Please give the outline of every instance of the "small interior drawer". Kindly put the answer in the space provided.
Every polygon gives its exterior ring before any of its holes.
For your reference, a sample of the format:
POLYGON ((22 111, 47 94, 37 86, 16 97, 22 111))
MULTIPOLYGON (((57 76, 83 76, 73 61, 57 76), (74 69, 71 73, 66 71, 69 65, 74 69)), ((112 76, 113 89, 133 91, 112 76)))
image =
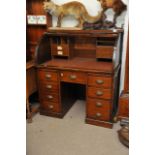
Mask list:
POLYGON ((89 75, 88 78, 88 85, 90 86, 94 86, 98 87, 99 85, 99 87, 110 88, 112 87, 112 77, 105 76, 99 75, 89 75))
POLYGON ((65 45, 66 46, 56 46, 55 49, 52 50, 52 55, 57 56, 69 56, 69 47, 65 45))
POLYGON ((96 49, 96 58, 100 58, 111 59, 113 58, 114 47, 112 46, 97 46, 96 49))
POLYGON ((58 80, 58 73, 55 71, 41 70, 39 70, 38 73, 38 78, 39 80, 48 81, 53 81, 57 82, 58 80))
POLYGON ((68 71, 63 71, 60 73, 61 79, 61 81, 73 83, 86 84, 87 80, 87 76, 86 73, 80 72, 76 72, 72 71, 74 72, 68 71))
POLYGON ((98 88, 94 87, 88 87, 88 91, 87 92, 89 97, 97 98, 104 99, 111 99, 112 97, 111 89, 98 88))

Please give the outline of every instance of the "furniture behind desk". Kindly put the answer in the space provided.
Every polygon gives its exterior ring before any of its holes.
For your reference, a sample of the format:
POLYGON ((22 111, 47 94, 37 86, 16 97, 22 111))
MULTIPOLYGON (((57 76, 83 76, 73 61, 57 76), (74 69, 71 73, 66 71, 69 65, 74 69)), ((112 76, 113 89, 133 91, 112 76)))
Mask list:
POLYGON ((119 90, 119 86, 120 68, 121 60, 122 30, 116 30, 115 32, 111 30, 51 30, 43 35, 38 45, 35 56, 38 70, 37 72, 38 76, 39 97, 40 101, 40 114, 56 117, 62 118, 74 103, 76 99, 81 98, 86 100, 86 123, 112 128, 113 124, 112 121, 116 111, 117 111, 117 106, 119 90))
POLYGON ((35 113, 36 112, 38 108, 33 108, 35 107, 30 106, 29 100, 29 96, 36 92, 37 91, 36 76, 36 72, 35 65, 33 61, 30 61, 26 63, 26 104, 27 114, 28 122, 32 122, 32 117, 33 113, 35 113))

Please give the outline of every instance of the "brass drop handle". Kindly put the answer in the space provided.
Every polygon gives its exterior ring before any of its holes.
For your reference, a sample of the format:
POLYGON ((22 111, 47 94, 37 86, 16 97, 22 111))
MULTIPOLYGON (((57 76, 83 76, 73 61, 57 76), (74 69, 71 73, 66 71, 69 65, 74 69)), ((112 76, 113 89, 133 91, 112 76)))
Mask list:
POLYGON ((75 75, 70 75, 70 79, 73 80, 77 78, 77 76, 75 75))
POLYGON ((101 117, 103 115, 101 113, 97 112, 96 115, 97 117, 101 117))
POLYGON ((97 102, 96 105, 96 107, 102 107, 102 103, 101 102, 97 102))
POLYGON ((46 74, 45 77, 47 78, 51 78, 51 75, 50 74, 46 74))
POLYGON ((52 105, 50 105, 49 108, 52 109, 55 107, 52 105))
POLYGON ((53 96, 51 95, 47 95, 48 100, 49 99, 53 99, 53 96))
POLYGON ((97 82, 95 83, 99 84, 103 84, 104 82, 104 81, 99 79, 95 81, 97 82))
POLYGON ((52 87, 52 85, 46 85, 46 88, 51 89, 52 87))
POLYGON ((103 94, 103 92, 101 91, 97 91, 96 94, 98 96, 102 96, 103 94))

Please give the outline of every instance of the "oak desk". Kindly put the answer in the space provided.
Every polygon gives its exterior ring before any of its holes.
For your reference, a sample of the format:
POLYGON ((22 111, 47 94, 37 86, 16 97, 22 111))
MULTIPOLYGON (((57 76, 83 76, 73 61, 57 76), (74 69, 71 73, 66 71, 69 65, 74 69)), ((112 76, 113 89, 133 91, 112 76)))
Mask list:
POLYGON ((74 103, 76 99, 81 98, 86 100, 86 123, 112 128, 112 120, 117 109, 117 105, 118 97, 120 69, 121 59, 121 43, 122 31, 117 30, 116 32, 111 31, 97 30, 87 31, 89 30, 65 30, 61 31, 53 30, 52 31, 45 33, 37 47, 36 54, 36 60, 38 71, 38 81, 40 104, 40 114, 62 118, 74 103))

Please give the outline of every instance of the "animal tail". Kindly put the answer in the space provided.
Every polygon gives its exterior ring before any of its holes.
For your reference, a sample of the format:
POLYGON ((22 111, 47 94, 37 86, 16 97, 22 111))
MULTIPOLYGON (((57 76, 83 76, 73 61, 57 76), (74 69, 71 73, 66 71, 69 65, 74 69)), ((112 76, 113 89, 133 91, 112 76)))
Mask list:
POLYGON ((93 16, 89 15, 89 14, 86 9, 85 12, 83 15, 84 20, 88 22, 89 23, 94 23, 100 20, 102 15, 102 11, 98 13, 98 15, 97 16, 93 16))

